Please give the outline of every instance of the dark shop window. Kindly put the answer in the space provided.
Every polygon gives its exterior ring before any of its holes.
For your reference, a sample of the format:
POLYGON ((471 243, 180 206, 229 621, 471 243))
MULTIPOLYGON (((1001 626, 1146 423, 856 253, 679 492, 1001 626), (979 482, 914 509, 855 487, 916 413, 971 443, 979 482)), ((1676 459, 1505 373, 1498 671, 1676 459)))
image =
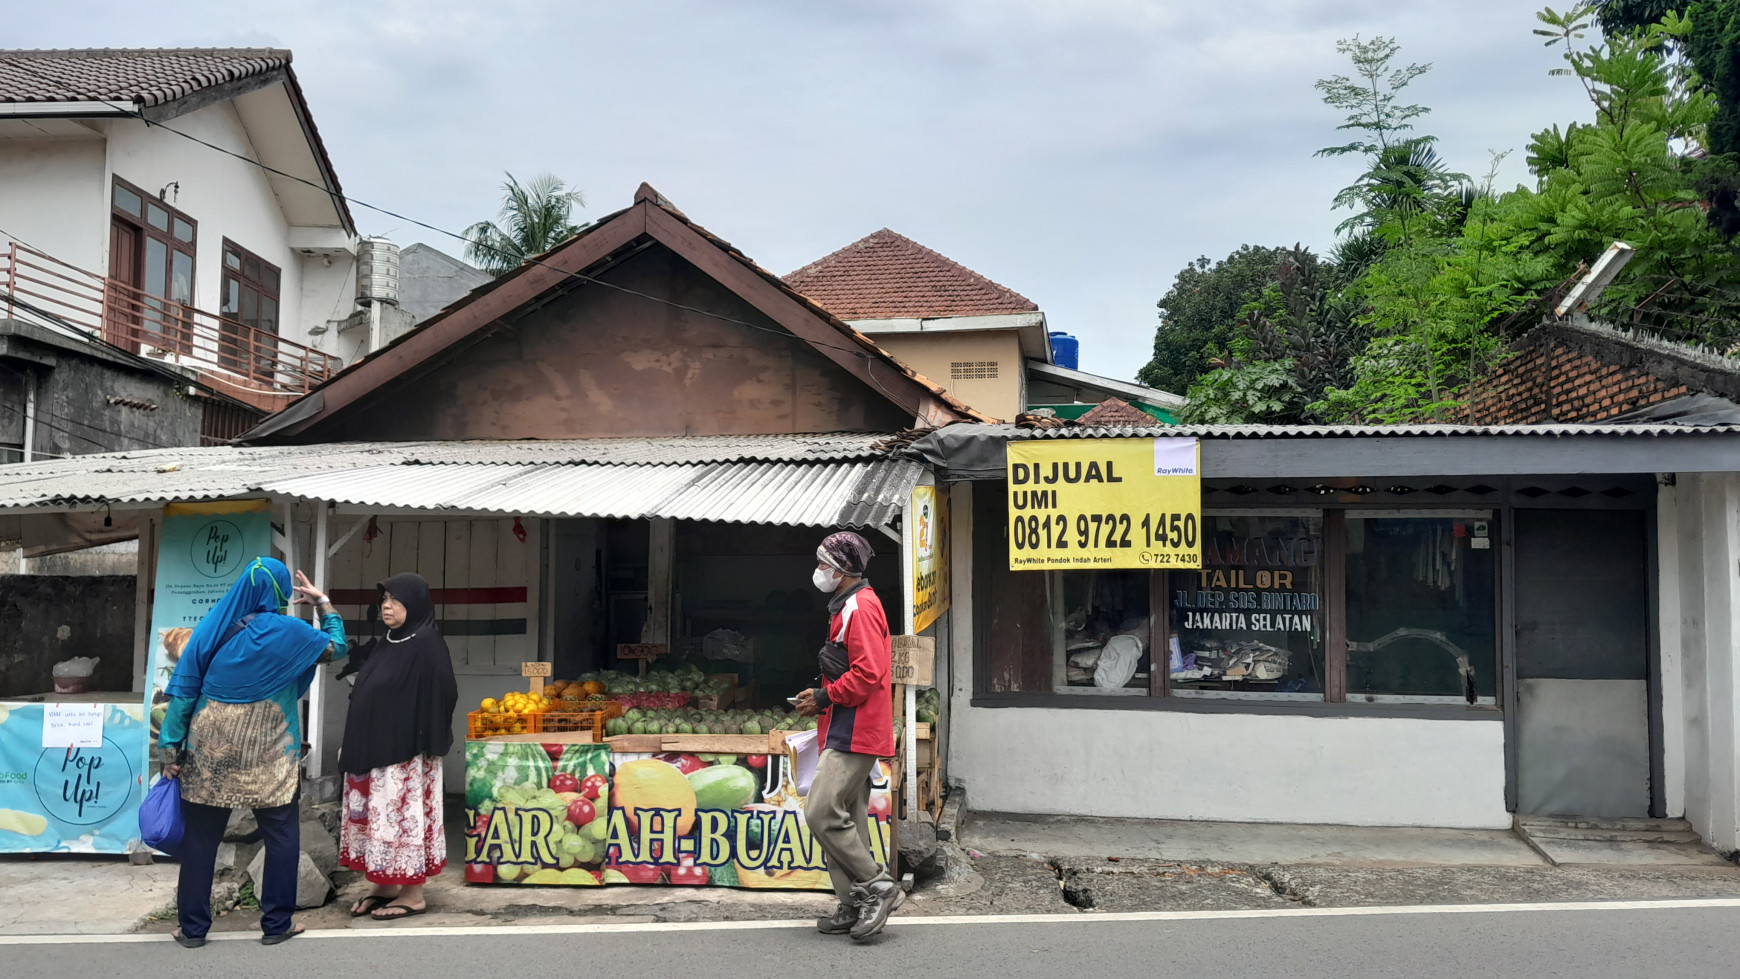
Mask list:
POLYGON ((1454 701, 1494 704, 1497 687, 1494 521, 1488 513, 1409 515, 1349 513, 1347 518, 1346 597, 1348 632, 1346 687, 1349 701, 1454 701))

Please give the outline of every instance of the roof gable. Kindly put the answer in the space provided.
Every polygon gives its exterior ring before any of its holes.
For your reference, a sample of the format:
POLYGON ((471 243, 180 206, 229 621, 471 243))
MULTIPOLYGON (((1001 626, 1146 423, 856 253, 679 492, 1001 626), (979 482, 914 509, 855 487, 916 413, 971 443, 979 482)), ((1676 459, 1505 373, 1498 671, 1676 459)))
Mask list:
MULTIPOLYGON (((345 427, 341 417, 365 409, 378 392, 409 383, 449 362, 472 344, 488 343, 490 336, 515 330, 518 320, 532 316, 566 290, 634 297, 637 310, 618 321, 659 322, 659 318, 702 318, 733 331, 752 330, 781 335, 776 345, 793 345, 860 380, 871 398, 898 409, 895 416, 934 425, 984 418, 835 318, 807 301, 728 244, 695 225, 649 187, 643 184, 634 204, 587 227, 580 234, 511 273, 482 286, 397 340, 348 368, 246 436, 250 440, 292 441, 345 427), (714 297, 691 298, 674 279, 664 295, 655 294, 656 285, 626 284, 603 277, 656 244, 713 282, 720 299, 738 304, 745 312, 724 315, 707 306, 714 297), (661 304, 669 312, 649 317, 644 304, 661 304)), ((675 396, 701 398, 698 387, 681 389, 675 396)))
POLYGON ((784 277, 786 284, 835 315, 847 320, 914 318, 918 319, 1037 312, 1039 307, 1029 299, 886 227, 784 277))
POLYGON ((263 162, 294 177, 267 172, 267 180, 285 206, 305 210, 310 204, 319 207, 349 235, 355 232, 354 221, 291 64, 292 52, 282 49, 182 48, 148 49, 0 50, 0 105, 29 108, 33 116, 123 116, 160 124, 218 102, 234 102, 263 162), (303 179, 325 187, 325 192, 301 183, 303 179), (285 129, 295 134, 288 138, 272 138, 285 129))

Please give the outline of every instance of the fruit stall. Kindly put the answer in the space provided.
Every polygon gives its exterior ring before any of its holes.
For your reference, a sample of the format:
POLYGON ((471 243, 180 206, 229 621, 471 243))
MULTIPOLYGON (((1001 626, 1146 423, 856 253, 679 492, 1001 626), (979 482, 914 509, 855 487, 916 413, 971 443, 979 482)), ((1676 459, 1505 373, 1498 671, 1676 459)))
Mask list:
MULTIPOLYGON (((831 887, 820 847, 804 825, 801 745, 815 722, 775 712, 695 707, 693 690, 625 690, 626 676, 601 674, 569 682, 555 680, 542 692, 510 692, 479 705, 465 748, 465 881, 476 884, 597 886, 627 884, 825 890, 831 887), (602 740, 592 728, 551 731, 547 726, 564 713, 589 713, 605 727, 602 740), (625 701, 605 700, 613 686, 625 701)), ((871 849, 884 862, 893 848, 893 768, 882 761, 874 777, 871 810, 876 826, 871 849)), ((673 670, 632 681, 634 686, 684 686, 673 670)))

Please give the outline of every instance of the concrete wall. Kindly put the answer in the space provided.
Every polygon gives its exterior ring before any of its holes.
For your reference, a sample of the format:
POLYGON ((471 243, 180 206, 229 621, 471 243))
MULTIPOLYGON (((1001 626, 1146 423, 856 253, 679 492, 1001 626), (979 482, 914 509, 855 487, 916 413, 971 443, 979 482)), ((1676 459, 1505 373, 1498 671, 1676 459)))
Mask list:
POLYGON ((1025 376, 1026 372, 1016 331, 997 332, 876 333, 871 338, 891 354, 975 409, 1003 420, 1012 420, 1026 408, 1025 376), (954 379, 950 365, 956 362, 987 362, 997 363, 997 377, 993 379, 954 379))
MULTIPOLYGON (((180 185, 171 191, 167 202, 198 222, 194 305, 213 314, 221 309, 222 242, 226 237, 282 270, 280 309, 281 335, 305 343, 307 325, 302 314, 301 263, 288 245, 288 227, 264 172, 249 162, 213 150, 161 128, 149 127, 133 119, 108 123, 108 171, 152 194, 173 181, 180 185)), ((219 103, 177 118, 172 125, 178 130, 243 155, 254 154, 245 130, 230 103, 219 103)))
POLYGON ((1680 474, 1658 492, 1658 558, 1661 566, 1660 635, 1663 652, 1663 688, 1664 763, 1669 816, 1683 814, 1706 841, 1723 852, 1740 849, 1740 673, 1740 577, 1735 570, 1740 561, 1740 474, 1680 474))
MULTIPOLYGON (((225 236, 280 268, 282 275, 280 303, 281 336, 309 344, 308 328, 349 312, 355 261, 334 259, 335 272, 329 272, 322 259, 312 260, 322 270, 304 283, 307 261, 289 246, 289 227, 263 171, 250 163, 200 145, 167 130, 127 119, 92 121, 90 138, 0 139, 0 225, 61 260, 98 274, 108 273, 110 179, 116 175, 153 194, 175 182, 166 200, 198 223, 194 304, 213 314, 221 309, 221 247, 225 236)), ((243 155, 255 154, 247 134, 231 103, 219 103, 175 119, 174 128, 243 155)))
POLYGON ((53 689, 52 668, 55 663, 78 656, 99 657, 100 662, 89 686, 90 690, 125 691, 133 689, 133 641, 136 580, 131 576, 96 576, 0 575, 0 698, 45 693, 53 689))
MULTIPOLYGON (((88 131, 76 138, 0 138, 0 226, 29 244, 61 260, 96 273, 106 273, 109 204, 105 190, 105 146, 99 134, 88 131)), ((0 238, 0 247, 10 243, 0 238)))
POLYGON ((415 243, 402 250, 400 258, 400 308, 411 314, 417 323, 427 319, 480 285, 492 281, 490 275, 425 244, 415 243))
POLYGON ((972 535, 971 484, 955 484, 951 503, 953 580, 948 698, 951 715, 948 769, 951 779, 965 784, 974 808, 989 811, 1237 821, 1502 828, 1512 824, 1505 807, 1503 724, 1493 721, 1186 713, 1181 711, 1001 708, 972 707, 973 669, 972 535))

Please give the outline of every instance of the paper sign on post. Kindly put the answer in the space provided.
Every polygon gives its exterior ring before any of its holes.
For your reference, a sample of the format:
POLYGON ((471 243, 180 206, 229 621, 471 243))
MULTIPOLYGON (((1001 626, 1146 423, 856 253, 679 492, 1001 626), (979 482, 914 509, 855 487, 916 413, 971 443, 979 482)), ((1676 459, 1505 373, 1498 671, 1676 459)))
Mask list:
POLYGON ((103 704, 46 703, 42 731, 42 747, 47 748, 100 748, 103 743, 103 704))

